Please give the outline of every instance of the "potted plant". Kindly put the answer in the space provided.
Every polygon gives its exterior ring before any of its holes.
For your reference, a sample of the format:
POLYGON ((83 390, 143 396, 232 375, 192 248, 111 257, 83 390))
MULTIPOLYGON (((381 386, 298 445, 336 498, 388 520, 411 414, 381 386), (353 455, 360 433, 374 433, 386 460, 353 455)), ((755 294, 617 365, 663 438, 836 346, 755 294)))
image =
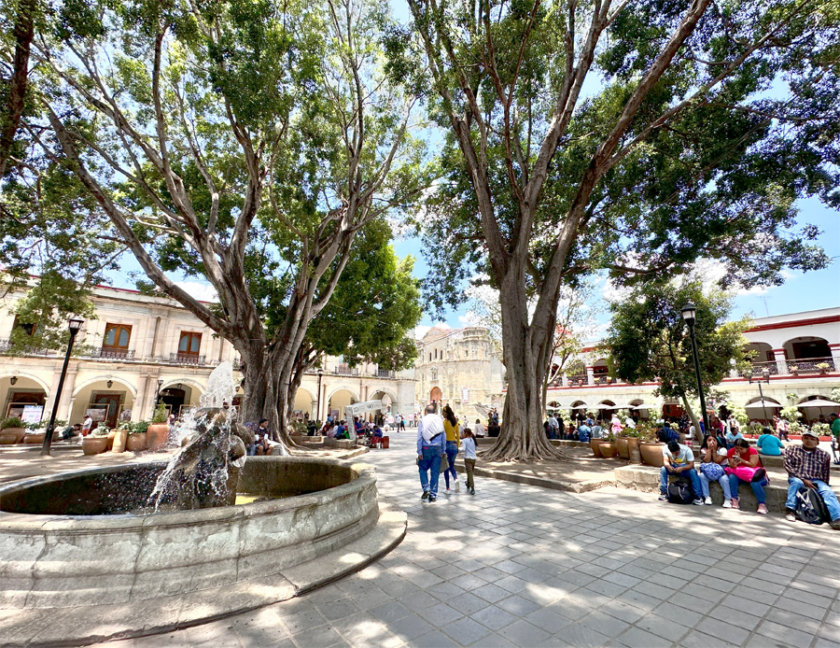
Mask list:
POLYGON ((790 365, 788 368, 791 374, 794 375, 798 375, 799 369, 798 365, 790 365))
POLYGON ((147 441, 147 431, 149 426, 149 422, 136 422, 138 423, 128 424, 128 435, 126 441, 125 450, 135 452, 145 450, 147 441))
MULTIPOLYGON (((623 439, 627 447, 627 458, 630 463, 641 463, 640 444, 642 440, 647 434, 646 430, 642 427, 643 423, 637 423, 636 428, 631 428, 625 431, 623 439)), ((618 438, 617 444, 623 440, 618 438)))
POLYGON ((600 440, 599 448, 601 456, 605 458, 614 458, 617 454, 616 438, 614 434, 610 433, 605 437, 600 440))
POLYGON ((4 418, 0 423, 0 444, 12 444, 21 443, 24 439, 26 430, 24 422, 16 416, 4 418))
POLYGON ((168 411, 164 403, 160 403, 155 410, 153 416, 152 421, 148 428, 147 433, 146 444, 148 449, 153 450, 161 448, 167 443, 169 438, 168 411))
POLYGON ((643 464, 659 467, 663 465, 663 444, 659 442, 656 436, 658 426, 651 424, 646 424, 642 429, 643 435, 640 439, 639 446, 640 457, 643 464))
POLYGON ((90 434, 82 439, 82 447, 84 455, 93 455, 105 452, 108 448, 108 443, 110 430, 104 422, 90 434))
POLYGON ((815 368, 819 370, 820 374, 827 374, 828 370, 832 367, 826 362, 819 362, 814 365, 815 368))

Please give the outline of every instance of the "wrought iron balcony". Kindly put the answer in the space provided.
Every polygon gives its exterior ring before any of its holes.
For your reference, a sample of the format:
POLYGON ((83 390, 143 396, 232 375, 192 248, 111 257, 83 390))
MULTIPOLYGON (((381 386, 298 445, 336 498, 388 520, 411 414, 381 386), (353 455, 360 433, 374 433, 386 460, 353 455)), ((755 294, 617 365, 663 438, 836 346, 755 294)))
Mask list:
POLYGON ((169 362, 172 363, 184 365, 202 365, 206 364, 206 355, 201 355, 178 353, 169 353, 169 362))
POLYGON ((817 374, 831 372, 835 371, 835 364, 832 357, 825 357, 821 358, 791 359, 786 360, 788 371, 792 374, 817 374))
POLYGON ((383 378, 395 378, 395 370, 377 369, 376 373, 376 377, 383 378))
POLYGON ((92 357, 97 357, 101 359, 116 360, 135 360, 135 351, 127 349, 119 349, 104 347, 92 350, 92 357))
POLYGON ((359 368, 352 368, 346 365, 340 365, 333 368, 333 372, 335 375, 354 376, 359 376, 359 368))

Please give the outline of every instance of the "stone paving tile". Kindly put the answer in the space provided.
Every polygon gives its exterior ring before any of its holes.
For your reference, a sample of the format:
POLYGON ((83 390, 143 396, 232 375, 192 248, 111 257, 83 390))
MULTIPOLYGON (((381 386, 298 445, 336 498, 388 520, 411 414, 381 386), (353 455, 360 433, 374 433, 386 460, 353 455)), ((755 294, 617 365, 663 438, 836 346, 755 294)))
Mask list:
POLYGON ((615 617, 606 614, 600 611, 596 611, 580 620, 577 625, 585 626, 600 634, 612 639, 623 633, 626 629, 630 627, 629 623, 615 617))
POLYGON ((630 648, 671 648, 672 644, 672 640, 661 637, 646 631, 638 627, 632 627, 625 632, 617 637, 615 640, 630 648))
POLYGON ((443 632, 455 641, 458 645, 469 646, 479 642, 483 644, 482 640, 491 633, 490 629, 478 622, 470 618, 461 618, 440 628, 443 632))
POLYGON ((773 639, 777 642, 781 641, 790 645, 797 646, 808 646, 814 638, 814 635, 792 627, 778 624, 771 621, 765 620, 760 623, 756 630, 757 633, 773 639))
POLYGON ((694 626, 693 630, 703 632, 714 636, 725 637, 726 640, 738 645, 742 644, 749 636, 750 632, 737 625, 735 625, 709 617, 707 617, 694 626))
MULTIPOLYGON (((498 633, 510 641, 520 646, 531 646, 536 645, 544 641, 550 637, 549 633, 533 624, 525 620, 519 620, 499 630, 498 633)), ((569 628, 567 627, 563 632, 569 628)))
POLYGON ((474 620, 484 625, 490 629, 496 631, 509 625, 517 621, 517 617, 495 606, 489 606, 469 616, 474 620))

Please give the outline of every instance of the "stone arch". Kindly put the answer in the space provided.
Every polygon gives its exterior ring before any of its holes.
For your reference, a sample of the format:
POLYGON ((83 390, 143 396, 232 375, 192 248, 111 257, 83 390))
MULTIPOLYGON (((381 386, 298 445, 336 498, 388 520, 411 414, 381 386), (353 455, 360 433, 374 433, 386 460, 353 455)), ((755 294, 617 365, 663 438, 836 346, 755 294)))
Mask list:
POLYGON ((304 414, 308 414, 310 418, 314 418, 316 403, 316 398, 306 387, 299 387, 295 393, 292 407, 293 411, 299 411, 304 414))
POLYGON ((85 412, 89 409, 105 409, 108 413, 108 421, 111 425, 115 424, 117 419, 127 410, 133 410, 135 406, 136 388, 118 375, 104 374, 87 380, 76 386, 71 399, 70 422, 81 422, 84 418, 85 412), (109 388, 107 384, 109 380, 113 382, 109 388))
POLYGON ((826 358, 831 358, 831 352, 828 342, 825 338, 814 336, 800 336, 786 341, 782 346, 785 351, 785 355, 788 360, 814 360, 826 358))
POLYGON ((442 400, 443 394, 442 396, 442 391, 439 386, 434 386, 430 391, 430 401, 434 401, 440 403, 442 400))
MULTIPOLYGON (((109 374, 104 374, 89 379, 76 385, 72 395, 74 398, 87 388, 99 383, 106 384, 108 380, 113 381, 113 385, 121 385, 126 388, 133 398, 136 397, 136 388, 128 382, 118 376, 114 376, 109 374)), ((177 380, 173 382, 178 382, 177 380)))
POLYGON ((340 387, 333 390, 327 399, 327 414, 332 414, 335 410, 339 419, 346 418, 345 413, 345 406, 358 402, 358 398, 353 391, 345 387, 340 387))
MULTIPOLYGON (((10 371, 6 373, 0 374, 0 380, 8 380, 14 376, 20 379, 25 379, 33 381, 44 391, 47 396, 49 396, 49 385, 42 379, 36 375, 28 372, 15 370, 16 371, 10 371)), ((12 388, 11 383, 9 383, 9 387, 12 388)))

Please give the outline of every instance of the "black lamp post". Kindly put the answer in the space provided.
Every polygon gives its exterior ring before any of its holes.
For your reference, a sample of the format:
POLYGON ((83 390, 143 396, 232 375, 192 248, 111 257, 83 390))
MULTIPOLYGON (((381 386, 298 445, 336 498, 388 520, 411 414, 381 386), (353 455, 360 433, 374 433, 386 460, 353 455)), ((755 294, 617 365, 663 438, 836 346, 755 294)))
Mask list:
POLYGON ((79 318, 70 318, 68 321, 68 327, 70 335, 66 352, 60 375, 59 382, 57 387, 52 410, 42 447, 41 455, 50 455, 51 446, 57 412, 63 388, 63 386, 75 338, 83 323, 83 320, 79 318))
POLYGON ((317 373, 318 378, 317 383, 317 401, 316 410, 315 421, 320 422, 320 410, 321 388, 321 382, 323 374, 324 373, 322 368, 318 368, 317 373))
POLYGON ((766 404, 763 396, 762 383, 770 384, 770 372, 768 368, 764 367, 759 377, 753 375, 752 369, 746 376, 750 384, 754 383, 758 383, 759 390, 765 422, 769 421, 768 416, 767 418, 766 404))
POLYGON ((688 326, 692 343, 693 357, 694 363, 703 422, 704 426, 704 434, 710 433, 710 427, 701 378, 695 330, 696 314, 696 307, 691 301, 681 309, 682 316, 688 326))

